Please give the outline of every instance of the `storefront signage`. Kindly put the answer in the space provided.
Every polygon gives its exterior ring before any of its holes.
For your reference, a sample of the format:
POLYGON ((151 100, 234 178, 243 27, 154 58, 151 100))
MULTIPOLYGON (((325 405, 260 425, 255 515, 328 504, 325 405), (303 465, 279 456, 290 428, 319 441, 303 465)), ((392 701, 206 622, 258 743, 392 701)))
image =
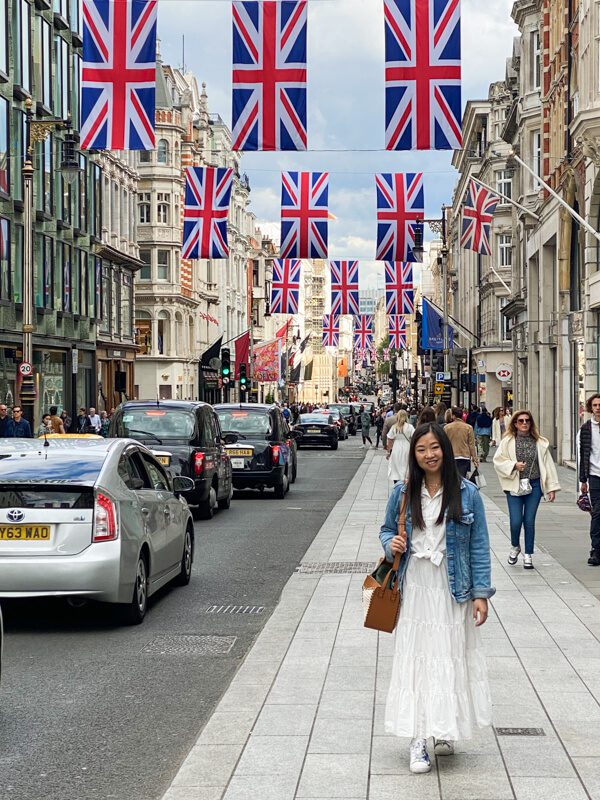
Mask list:
POLYGON ((507 364, 500 364, 496 370, 496 376, 499 381, 505 382, 509 381, 512 377, 512 368, 507 364))

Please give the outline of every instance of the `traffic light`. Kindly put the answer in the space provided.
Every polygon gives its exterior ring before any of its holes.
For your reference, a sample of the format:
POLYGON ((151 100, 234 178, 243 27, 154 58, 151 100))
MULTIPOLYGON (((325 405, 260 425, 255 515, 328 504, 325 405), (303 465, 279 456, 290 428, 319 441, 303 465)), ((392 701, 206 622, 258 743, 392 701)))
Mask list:
POLYGON ((223 348, 221 351, 221 377, 224 385, 229 384, 231 379, 231 356, 229 348, 223 348))
POLYGON ((249 387, 249 382, 247 376, 247 363, 240 363, 239 368, 239 387, 241 392, 247 391, 249 387))

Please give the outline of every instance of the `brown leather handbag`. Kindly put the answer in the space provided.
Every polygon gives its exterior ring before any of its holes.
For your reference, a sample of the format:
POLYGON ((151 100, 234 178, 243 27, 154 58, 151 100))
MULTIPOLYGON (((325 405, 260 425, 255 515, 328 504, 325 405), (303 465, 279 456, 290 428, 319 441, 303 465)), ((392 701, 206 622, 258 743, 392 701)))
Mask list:
MULTIPOLYGON (((364 627, 390 633, 394 631, 400 610, 401 599, 398 575, 401 553, 396 553, 393 563, 381 558, 374 572, 366 577, 363 584, 363 599, 364 627)), ((398 532, 405 532, 406 510, 406 492, 403 492, 398 524, 398 532)))

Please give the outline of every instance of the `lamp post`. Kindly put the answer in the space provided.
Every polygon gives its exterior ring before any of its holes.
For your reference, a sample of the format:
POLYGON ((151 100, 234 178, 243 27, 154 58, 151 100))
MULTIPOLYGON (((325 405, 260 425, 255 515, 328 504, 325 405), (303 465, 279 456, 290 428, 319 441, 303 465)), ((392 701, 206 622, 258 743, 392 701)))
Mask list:
POLYGON ((35 375, 33 365, 34 300, 33 240, 34 180, 33 148, 34 143, 43 142, 54 129, 65 128, 61 165, 61 172, 66 182, 73 183, 79 172, 79 164, 75 156, 76 137, 72 130, 70 115, 67 120, 57 119, 37 120, 33 118, 32 101, 29 97, 25 102, 26 114, 26 137, 23 170, 24 229, 23 236, 24 257, 23 268, 23 313, 22 322, 23 344, 23 358, 19 368, 21 379, 19 397, 24 415, 33 426, 33 413, 36 394, 35 375))

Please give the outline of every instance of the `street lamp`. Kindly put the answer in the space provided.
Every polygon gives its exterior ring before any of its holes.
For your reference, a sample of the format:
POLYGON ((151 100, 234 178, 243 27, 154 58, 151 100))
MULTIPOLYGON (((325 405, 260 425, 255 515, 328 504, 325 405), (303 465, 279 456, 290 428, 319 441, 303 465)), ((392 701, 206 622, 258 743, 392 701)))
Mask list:
POLYGON ((61 119, 48 119, 38 120, 33 118, 32 101, 29 97, 25 102, 26 114, 26 138, 23 168, 24 231, 23 240, 24 251, 23 278, 23 358, 18 370, 21 376, 20 401, 25 416, 33 424, 33 414, 36 392, 33 364, 33 344, 34 318, 33 285, 34 281, 33 266, 33 240, 34 180, 33 143, 43 142, 54 129, 66 127, 61 160, 61 172, 67 183, 73 183, 79 172, 79 166, 76 156, 76 136, 72 130, 70 114, 66 121, 61 119))

